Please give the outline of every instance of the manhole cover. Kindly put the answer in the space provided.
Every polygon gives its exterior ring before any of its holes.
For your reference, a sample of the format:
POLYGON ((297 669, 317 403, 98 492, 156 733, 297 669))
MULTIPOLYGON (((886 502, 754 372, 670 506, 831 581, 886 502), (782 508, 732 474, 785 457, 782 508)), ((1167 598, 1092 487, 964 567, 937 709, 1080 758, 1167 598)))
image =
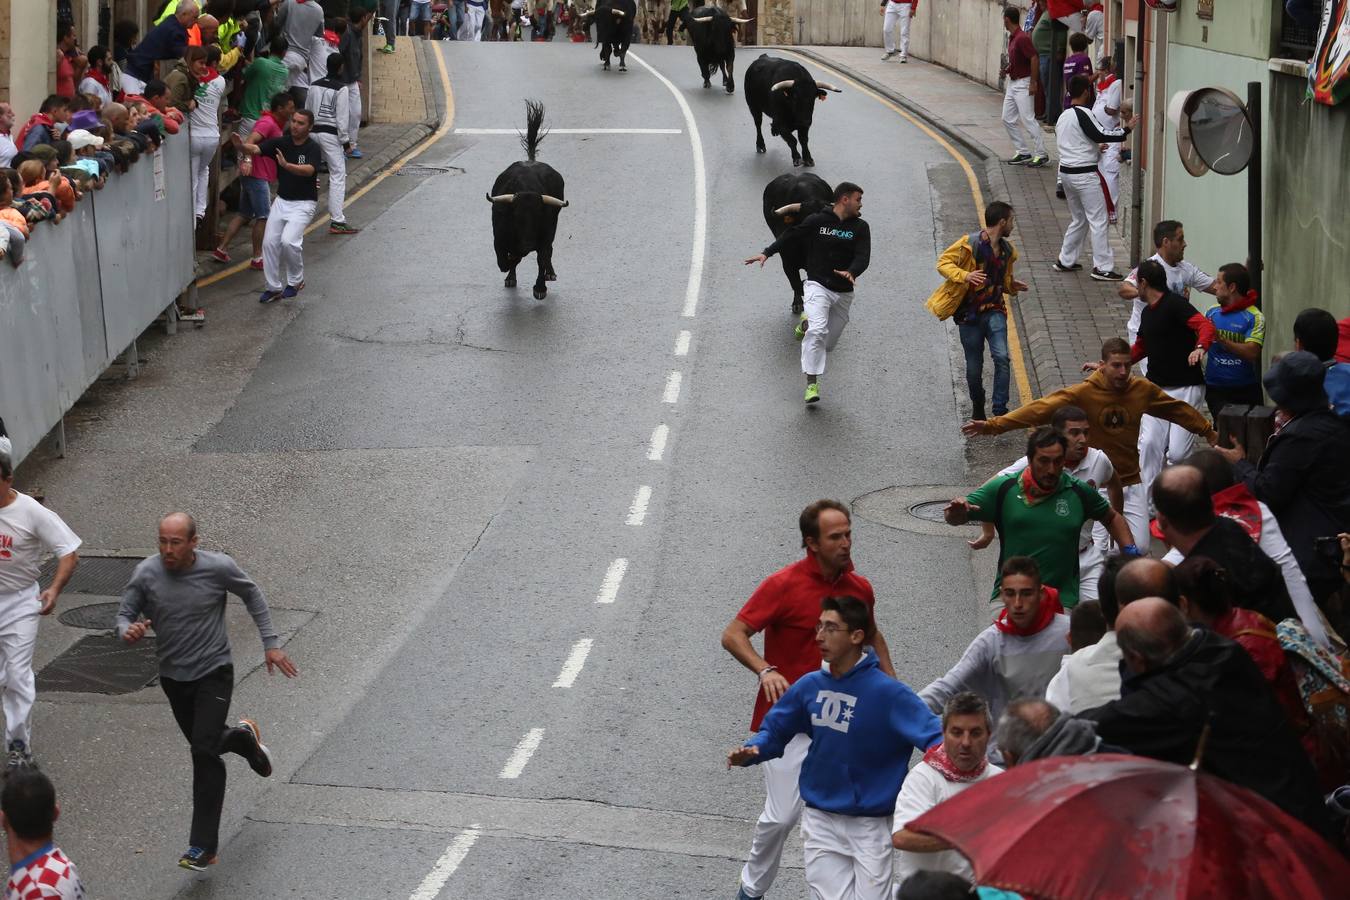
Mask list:
POLYGON ((916 518, 927 521, 945 523, 944 510, 949 501, 945 500, 933 500, 920 502, 909 507, 909 513, 916 518))
POLYGON ((111 630, 114 626, 117 613, 121 602, 107 602, 105 603, 96 603, 70 609, 59 614, 58 619, 62 624, 72 627, 94 630, 111 630))
POLYGON ((158 673, 154 639, 148 636, 132 646, 113 635, 92 635, 82 638, 39 672, 36 680, 38 693, 49 691, 112 694, 126 694, 142 689, 154 681, 158 673))
POLYGON ((462 168, 447 166, 417 165, 409 165, 401 167, 396 173, 401 176, 423 177, 446 174, 459 174, 463 172, 462 168))
MULTIPOLYGON (((82 555, 74 574, 64 590, 72 593, 93 594, 109 596, 120 596, 136 566, 142 561, 140 557, 102 557, 82 555)), ((47 588, 55 572, 58 560, 53 558, 42 567, 39 578, 42 587, 47 588)))

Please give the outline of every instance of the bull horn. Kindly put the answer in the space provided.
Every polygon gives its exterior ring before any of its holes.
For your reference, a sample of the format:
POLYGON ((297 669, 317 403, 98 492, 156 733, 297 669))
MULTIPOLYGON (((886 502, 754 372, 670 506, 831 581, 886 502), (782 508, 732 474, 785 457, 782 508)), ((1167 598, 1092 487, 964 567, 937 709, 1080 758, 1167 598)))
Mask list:
POLYGON ((775 210, 774 211, 775 215, 782 217, 800 212, 802 204, 798 202, 783 206, 775 210))
POLYGON ((494 196, 488 193, 486 196, 487 200, 492 203, 509 203, 514 202, 515 194, 513 193, 494 196))
POLYGON ((841 89, 829 83, 818 81, 816 83, 817 88, 838 93, 843 91, 841 89))
POLYGON ((546 205, 561 208, 567 207, 570 203, 546 194, 541 196, 541 200, 546 205))
POLYGON ((611 9, 612 14, 621 18, 626 16, 626 12, 622 10, 615 9, 611 9))
POLYGON ((790 80, 785 80, 775 83, 771 88, 771 92, 781 90, 789 90, 793 85, 795 80, 789 79, 790 80))
POLYGON ((689 22, 703 24, 708 22, 713 16, 698 17, 690 15, 689 22))
POLYGON ((733 23, 742 24, 747 24, 753 21, 754 17, 741 19, 743 18, 728 17, 733 23))

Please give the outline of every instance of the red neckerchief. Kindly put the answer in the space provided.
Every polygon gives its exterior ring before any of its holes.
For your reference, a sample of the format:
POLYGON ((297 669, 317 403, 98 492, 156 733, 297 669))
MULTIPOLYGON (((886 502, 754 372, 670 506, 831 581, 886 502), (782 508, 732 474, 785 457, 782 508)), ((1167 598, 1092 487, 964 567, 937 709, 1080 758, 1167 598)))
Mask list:
POLYGON ((1097 83, 1096 88, 1098 92, 1102 92, 1106 90, 1118 80, 1114 73, 1105 73, 1097 83))
POLYGON ((221 76, 218 70, 212 66, 208 65, 206 72, 206 77, 200 80, 199 84, 206 84, 214 80, 216 78, 221 76))
POLYGON ((1258 502, 1244 483, 1239 482, 1213 495, 1212 500, 1215 512, 1238 523, 1253 541, 1259 541, 1262 528, 1262 516, 1258 502))
POLYGON ((1249 290, 1247 293, 1238 297, 1232 301, 1231 305, 1221 305, 1222 312, 1229 313, 1239 311, 1249 308, 1257 302, 1259 295, 1255 290, 1249 290))
POLYGON ((52 130, 54 126, 54 121, 49 115, 41 113, 35 113, 21 129, 15 141, 16 145, 22 147, 28 133, 37 125, 42 125, 52 130))
POLYGON ((1059 481, 1057 480, 1055 487, 1048 491, 1042 490, 1036 483, 1031 471, 1030 464, 1022 470, 1021 481, 1022 491, 1029 505, 1033 506, 1057 492, 1059 488, 1059 481))
POLYGON ((108 88, 110 87, 107 75, 99 70, 91 68, 86 72, 87 76, 92 78, 104 87, 108 88))
POLYGON ((998 630, 1004 633, 1019 636, 1030 636, 1038 633, 1048 626, 1057 614, 1064 612, 1060 602, 1058 589, 1043 584, 1041 602, 1036 619, 1029 628, 1023 629, 1018 626, 1009 618, 1007 608, 1000 610, 993 623, 998 630))
POLYGON ((939 773, 949 782, 962 783, 971 783, 981 778, 987 767, 988 761, 987 757, 982 756, 978 765, 975 769, 968 771, 962 771, 955 766, 946 752, 944 745, 940 743, 928 749, 922 760, 939 773))

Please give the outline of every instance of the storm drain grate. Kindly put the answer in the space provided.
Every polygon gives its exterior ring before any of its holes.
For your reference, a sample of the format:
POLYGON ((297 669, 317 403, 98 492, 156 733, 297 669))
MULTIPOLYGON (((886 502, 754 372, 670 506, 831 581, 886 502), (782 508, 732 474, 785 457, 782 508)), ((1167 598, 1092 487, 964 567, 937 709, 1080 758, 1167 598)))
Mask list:
POLYGON ((458 167, 448 166, 420 165, 407 165, 398 169, 396 174, 401 176, 420 177, 449 174, 461 174, 464 170, 458 167))
POLYGON ((940 523, 945 523, 944 510, 949 501, 945 500, 932 500, 918 503, 909 507, 909 514, 922 520, 940 523))
POLYGON ((113 629, 115 625, 116 615, 120 606, 119 600, 110 602, 96 603, 70 609, 59 614, 58 619, 62 624, 77 628, 105 631, 113 629))
MULTIPOLYGON (((81 556, 76 571, 65 588, 65 592, 111 596, 120 596, 136 566, 142 561, 140 557, 115 557, 81 556)), ((42 567, 39 578, 42 588, 48 587, 59 560, 53 558, 42 567)))
POLYGON ((154 682, 158 673, 154 639, 148 636, 132 646, 113 635, 86 635, 39 672, 36 681, 39 694, 50 691, 108 694, 127 694, 141 689, 154 682))

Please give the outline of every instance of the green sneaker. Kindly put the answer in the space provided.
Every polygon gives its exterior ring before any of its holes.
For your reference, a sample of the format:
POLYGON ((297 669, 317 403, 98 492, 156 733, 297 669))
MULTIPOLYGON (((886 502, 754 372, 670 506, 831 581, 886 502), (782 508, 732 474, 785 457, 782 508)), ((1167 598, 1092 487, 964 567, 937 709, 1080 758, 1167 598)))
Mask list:
POLYGON ((807 317, 805 313, 803 313, 798 324, 795 328, 794 333, 795 340, 802 341, 806 333, 808 325, 807 317))
POLYGON ((809 404, 819 402, 820 398, 820 391, 818 383, 812 383, 807 385, 805 392, 804 399, 805 403, 809 404))

